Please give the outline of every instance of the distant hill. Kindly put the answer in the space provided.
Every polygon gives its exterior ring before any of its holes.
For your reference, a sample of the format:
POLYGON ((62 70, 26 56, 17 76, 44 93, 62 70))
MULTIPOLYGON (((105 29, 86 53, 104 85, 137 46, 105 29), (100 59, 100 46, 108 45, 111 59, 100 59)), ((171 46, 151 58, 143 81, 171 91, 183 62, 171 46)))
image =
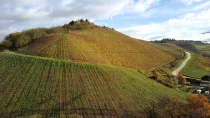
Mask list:
MULTIPOLYGON (((192 59, 189 61, 185 67, 181 72, 183 74, 187 76, 193 77, 194 78, 198 78, 198 79, 204 76, 205 75, 209 75, 210 73, 210 44, 201 42, 201 41, 183 40, 178 40, 168 38, 158 41, 154 41, 157 45, 158 43, 159 48, 161 48, 163 49, 163 45, 170 45, 170 48, 177 49, 186 50, 190 52, 191 52, 192 59), (161 44, 162 46, 160 46, 161 44)), ((174 54, 175 51, 174 51, 170 49, 168 52, 172 54, 174 54)))
POLYGON ((195 53, 200 54, 204 56, 208 56, 206 57, 210 56, 210 44, 205 42, 200 41, 186 40, 177 40, 169 38, 165 38, 161 40, 151 41, 153 42, 162 44, 167 43, 174 44, 184 49, 191 51, 195 53))

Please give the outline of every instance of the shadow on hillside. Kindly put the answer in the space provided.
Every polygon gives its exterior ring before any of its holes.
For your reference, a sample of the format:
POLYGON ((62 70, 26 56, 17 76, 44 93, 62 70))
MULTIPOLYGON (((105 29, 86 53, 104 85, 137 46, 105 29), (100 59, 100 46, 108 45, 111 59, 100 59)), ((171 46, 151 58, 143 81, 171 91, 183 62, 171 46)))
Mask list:
POLYGON ((56 115, 70 115, 77 114, 83 116, 98 116, 96 115, 104 116, 108 116, 112 117, 117 116, 117 113, 115 109, 96 109, 84 108, 80 108, 78 109, 51 109, 35 110, 29 110, 15 111, 8 113, 4 112, 0 113, 0 116, 5 117, 14 117, 23 116, 36 115, 40 115, 44 117, 56 115))

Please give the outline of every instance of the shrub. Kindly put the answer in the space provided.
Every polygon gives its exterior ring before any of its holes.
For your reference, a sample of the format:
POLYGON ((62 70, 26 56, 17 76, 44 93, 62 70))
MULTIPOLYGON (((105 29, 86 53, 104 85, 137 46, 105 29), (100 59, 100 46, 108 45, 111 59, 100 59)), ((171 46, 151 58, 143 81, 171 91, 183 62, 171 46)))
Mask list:
POLYGON ((42 28, 38 28, 36 29, 31 29, 24 32, 24 34, 29 36, 30 38, 30 39, 34 40, 45 36, 48 34, 44 31, 46 30, 42 28))
POLYGON ((159 82, 166 86, 173 88, 175 87, 175 82, 173 78, 170 78, 172 77, 168 74, 169 73, 165 71, 167 70, 160 69, 158 70, 153 71, 153 79, 154 79, 159 82))
POLYGON ((164 97, 156 103, 145 109, 144 108, 145 113, 145 117, 151 117, 164 118, 162 117, 169 118, 205 118, 209 118, 210 116, 210 107, 209 100, 206 96, 202 95, 197 95, 189 94, 187 100, 188 100, 188 104, 183 103, 178 101, 172 97, 164 97))
POLYGON ((58 26, 59 27, 54 27, 47 29, 45 29, 45 32, 48 34, 59 33, 63 33, 67 31, 62 27, 58 26))
POLYGON ((188 95, 189 107, 189 115, 190 113, 192 118, 192 116, 194 117, 198 117, 202 118, 200 117, 205 118, 210 117, 210 107, 209 100, 206 96, 202 95, 196 95, 190 94, 188 95))
POLYGON ((12 42, 8 40, 4 40, 0 45, 1 48, 8 48, 12 47, 12 42))
POLYGON ((175 98, 169 96, 167 97, 163 97, 156 103, 152 103, 150 107, 146 107, 148 108, 144 109, 145 115, 145 117, 150 118, 175 118, 183 116, 183 114, 185 114, 184 110, 185 108, 184 104, 181 102, 176 100, 175 98))
POLYGON ((73 21, 69 22, 69 24, 66 24, 62 27, 65 29, 70 30, 75 30, 90 29, 97 28, 98 26, 90 22, 86 19, 85 22, 83 19, 79 19, 81 20, 73 21))
POLYGON ((180 73, 178 75, 177 74, 178 82, 180 85, 184 85, 187 81, 185 77, 180 73))

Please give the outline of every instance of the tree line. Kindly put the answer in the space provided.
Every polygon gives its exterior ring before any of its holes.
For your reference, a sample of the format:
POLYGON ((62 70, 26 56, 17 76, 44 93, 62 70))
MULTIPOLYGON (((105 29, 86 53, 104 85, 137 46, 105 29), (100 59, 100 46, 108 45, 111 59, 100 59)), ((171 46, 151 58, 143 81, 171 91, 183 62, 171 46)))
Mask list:
POLYGON ((164 38, 161 40, 155 40, 151 42, 160 43, 164 43, 177 42, 185 42, 196 43, 200 44, 204 43, 201 41, 187 40, 177 40, 173 38, 164 38))
POLYGON ((198 51, 194 44, 196 43, 197 44, 202 44, 202 42, 200 41, 186 40, 178 40, 171 38, 164 38, 161 40, 156 40, 151 42, 160 43, 172 43, 182 48, 189 50, 193 52, 197 52, 198 51))

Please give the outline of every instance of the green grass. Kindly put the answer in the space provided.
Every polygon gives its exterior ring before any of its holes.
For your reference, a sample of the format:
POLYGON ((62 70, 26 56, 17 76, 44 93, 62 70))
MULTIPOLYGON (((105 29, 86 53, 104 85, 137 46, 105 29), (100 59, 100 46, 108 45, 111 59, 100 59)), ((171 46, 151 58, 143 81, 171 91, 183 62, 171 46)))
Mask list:
POLYGON ((194 44, 196 48, 198 51, 198 53, 204 54, 210 56, 210 44, 194 44))
POLYGON ((197 50, 210 50, 210 44, 194 44, 197 50))
MULTIPOLYGON (((194 53, 192 51, 191 55, 192 57, 186 65, 181 71, 181 73, 187 76, 193 77, 194 78, 198 78, 198 79, 204 76, 205 75, 210 75, 210 59, 194 53)), ((183 56, 183 51, 179 51, 182 50, 184 50, 172 43, 164 43, 158 44, 154 43, 153 45, 173 55, 179 59, 175 61, 173 65, 175 65, 174 68, 171 69, 172 71, 178 67, 180 66, 180 65, 186 57, 183 56)), ((203 50, 208 50, 210 49, 209 44, 194 44, 196 43, 192 44, 195 45, 196 49, 201 52, 201 51, 204 52, 203 50)), ((208 54, 210 52, 209 50, 208 54)))
POLYGON ((86 117, 100 116, 109 117, 118 117, 122 116, 125 110, 135 113, 140 111, 151 104, 151 101, 156 102, 164 96, 171 96, 181 101, 186 102, 186 93, 184 93, 175 89, 168 88, 154 81, 147 78, 136 70, 122 68, 109 66, 103 66, 70 62, 60 61, 37 57, 29 56, 6 52, 0 54, 0 66, 1 64, 0 73, 0 115, 3 117, 32 116, 53 117, 77 117, 81 116, 86 117))
POLYGON ((188 76, 199 79, 205 75, 209 75, 210 73, 210 71, 208 71, 209 66, 207 65, 209 65, 208 62, 207 63, 205 60, 203 64, 201 59, 205 58, 203 57, 193 53, 191 53, 191 58, 186 65, 181 71, 181 73, 187 76, 188 76), (206 68, 207 68, 207 70, 203 69, 206 68))

